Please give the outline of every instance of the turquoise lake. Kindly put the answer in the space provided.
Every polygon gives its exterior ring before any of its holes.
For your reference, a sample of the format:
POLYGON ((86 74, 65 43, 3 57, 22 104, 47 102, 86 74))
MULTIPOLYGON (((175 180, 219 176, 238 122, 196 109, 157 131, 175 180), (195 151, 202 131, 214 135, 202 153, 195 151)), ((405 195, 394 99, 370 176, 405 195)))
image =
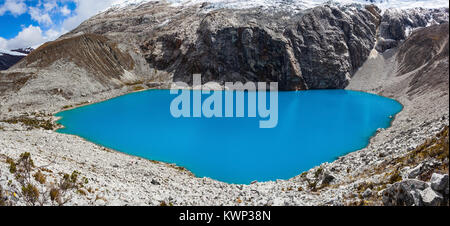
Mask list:
MULTIPOLYGON (((248 184, 253 181, 269 181, 279 179, 288 179, 322 163, 333 161, 338 157, 365 147, 378 128, 388 128, 393 117, 402 110, 402 105, 395 100, 367 93, 343 90, 326 90, 278 92, 278 126, 271 129, 259 129, 260 117, 226 118, 174 118, 170 111, 170 104, 177 95, 171 95, 169 90, 150 90, 126 95, 106 101, 61 112, 55 116, 62 117, 58 122, 65 127, 57 132, 76 135, 95 143, 118 151, 148 159, 170 163, 185 167, 199 177, 209 177, 223 182, 239 184, 248 184)), ((209 95, 201 95, 204 100, 209 95)), ((245 92, 246 98, 249 92, 245 92)))

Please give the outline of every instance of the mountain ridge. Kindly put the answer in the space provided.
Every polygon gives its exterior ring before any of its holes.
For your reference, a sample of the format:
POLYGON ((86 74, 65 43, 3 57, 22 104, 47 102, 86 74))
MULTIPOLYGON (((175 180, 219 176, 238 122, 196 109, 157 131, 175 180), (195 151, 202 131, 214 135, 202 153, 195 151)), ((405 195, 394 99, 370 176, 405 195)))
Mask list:
MULTIPOLYGON (((278 82, 280 90, 326 89, 346 88, 353 76, 368 58, 374 48, 381 52, 397 47, 406 39, 408 31, 419 27, 448 22, 448 9, 381 10, 373 5, 354 5, 348 6, 324 5, 294 13, 282 10, 275 13, 262 9, 241 10, 223 9, 212 11, 203 11, 203 5, 186 6, 182 8, 174 7, 165 2, 149 2, 140 5, 105 11, 84 22, 77 28, 54 41, 43 45, 13 67, 3 73, 22 73, 31 77, 22 90, 33 103, 40 98, 32 98, 37 93, 47 99, 55 95, 66 100, 72 100, 115 90, 137 89, 154 87, 167 88, 174 82, 180 81, 191 83, 193 73, 202 73, 202 83, 213 81, 221 83, 255 81, 278 82), (64 51, 65 47, 71 51, 64 51)), ((15 78, 13 76, 4 76, 3 80, 15 78)), ((7 80, 8 84, 16 82, 7 80)))

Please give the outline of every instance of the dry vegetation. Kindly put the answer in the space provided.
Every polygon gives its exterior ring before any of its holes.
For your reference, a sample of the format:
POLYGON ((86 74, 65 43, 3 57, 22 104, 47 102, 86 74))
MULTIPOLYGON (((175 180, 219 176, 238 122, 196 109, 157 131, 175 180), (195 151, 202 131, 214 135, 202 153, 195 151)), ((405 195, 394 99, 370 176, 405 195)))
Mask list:
POLYGON ((388 184, 392 184, 402 180, 403 179, 400 174, 400 169, 407 167, 414 167, 427 160, 436 159, 440 164, 421 173, 418 177, 419 180, 425 181, 429 181, 433 173, 449 174, 449 128, 447 125, 443 130, 434 136, 405 155, 386 162, 381 165, 370 172, 365 172, 358 177, 363 178, 375 175, 384 175, 382 181, 377 183, 369 182, 370 183, 364 182, 360 184, 357 189, 359 201, 350 203, 350 205, 370 205, 381 204, 381 197, 375 194, 371 197, 363 198, 362 193, 369 188, 377 192, 385 189, 388 184))
POLYGON ((7 157, 5 162, 9 165, 9 172, 13 178, 8 181, 5 187, 0 183, 0 206, 12 206, 17 204, 18 200, 23 200, 25 204, 30 206, 43 205, 63 205, 72 199, 72 195, 71 191, 75 191, 81 194, 85 191, 81 189, 89 182, 86 177, 81 178, 79 172, 74 171, 70 174, 62 174, 61 178, 50 183, 47 179, 52 172, 44 167, 36 167, 30 153, 26 152, 21 154, 17 160, 7 157))
POLYGON ((47 130, 54 130, 57 126, 56 124, 51 121, 53 120, 47 119, 42 119, 34 117, 31 117, 24 115, 20 116, 14 118, 6 119, 1 122, 3 122, 11 124, 16 124, 20 123, 28 127, 28 129, 37 129, 41 128, 47 130))

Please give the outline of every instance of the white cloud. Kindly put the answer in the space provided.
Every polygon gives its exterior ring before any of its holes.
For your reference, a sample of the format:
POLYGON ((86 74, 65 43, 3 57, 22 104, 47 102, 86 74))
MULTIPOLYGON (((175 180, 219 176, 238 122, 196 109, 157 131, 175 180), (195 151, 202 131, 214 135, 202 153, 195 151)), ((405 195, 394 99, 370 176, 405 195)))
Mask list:
MULTIPOLYGON (((62 25, 62 29, 69 31, 75 28, 84 21, 89 18, 102 11, 106 9, 112 5, 118 2, 119 1, 118 0, 107 0, 98 1, 86 0, 73 0, 76 4, 76 8, 73 12, 73 15, 65 20, 62 25)), ((124 1, 123 0, 119 0, 120 1, 124 1)))
POLYGON ((48 12, 49 12, 58 7, 58 3, 57 5, 56 1, 49 1, 51 2, 47 2, 43 4, 44 6, 45 11, 48 12))
POLYGON ((67 16, 71 14, 71 11, 66 5, 62 7, 61 6, 60 11, 63 16, 67 16))
POLYGON ((6 50, 7 48, 7 40, 1 37, 0 38, 0 49, 6 50))
POLYGON ((10 12, 12 15, 17 16, 24 14, 27 10, 27 6, 24 2, 24 0, 6 0, 3 5, 0 6, 0 16, 3 16, 5 13, 10 12))
POLYGON ((50 16, 47 12, 36 7, 29 7, 29 15, 30 15, 32 19, 45 26, 49 26, 53 24, 53 22, 50 16))
POLYGON ((17 36, 13 38, 8 40, 0 38, 0 48, 8 50, 20 48, 31 47, 35 47, 39 46, 45 42, 54 40, 61 34, 57 31, 51 29, 45 32, 42 31, 40 27, 31 25, 23 28, 21 32, 19 32, 17 36))

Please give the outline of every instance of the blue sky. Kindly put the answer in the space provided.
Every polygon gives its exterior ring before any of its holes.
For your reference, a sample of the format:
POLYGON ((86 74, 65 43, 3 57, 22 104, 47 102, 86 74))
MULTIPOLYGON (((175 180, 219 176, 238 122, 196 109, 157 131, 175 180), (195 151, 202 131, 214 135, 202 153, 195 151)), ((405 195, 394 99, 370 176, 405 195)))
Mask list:
POLYGON ((77 27, 82 22, 92 16, 109 7, 114 4, 120 3, 126 0, 0 0, 0 49, 8 50, 27 47, 35 47, 45 42, 54 40, 63 34, 77 27))
MULTIPOLYGON (((29 25, 38 26, 40 25, 39 21, 31 17, 30 13, 26 13, 20 14, 20 9, 18 9, 18 13, 5 10, 2 16, 0 10, 0 23, 1 25, 0 36, 6 39, 10 39, 15 37, 24 27, 28 27, 29 25)), ((49 5, 46 7, 54 7, 48 14, 50 18, 55 25, 61 24, 65 18, 69 17, 72 11, 75 9, 76 5, 74 2, 69 1, 67 2, 55 2, 56 5, 49 5)), ((45 12, 45 6, 43 6, 41 1, 37 0, 32 0, 28 1, 24 1, 27 7, 33 7, 43 9, 45 12)), ((0 5, 4 5, 7 0, 0 0, 0 5)), ((44 30, 48 24, 47 24, 41 20, 44 30)))

